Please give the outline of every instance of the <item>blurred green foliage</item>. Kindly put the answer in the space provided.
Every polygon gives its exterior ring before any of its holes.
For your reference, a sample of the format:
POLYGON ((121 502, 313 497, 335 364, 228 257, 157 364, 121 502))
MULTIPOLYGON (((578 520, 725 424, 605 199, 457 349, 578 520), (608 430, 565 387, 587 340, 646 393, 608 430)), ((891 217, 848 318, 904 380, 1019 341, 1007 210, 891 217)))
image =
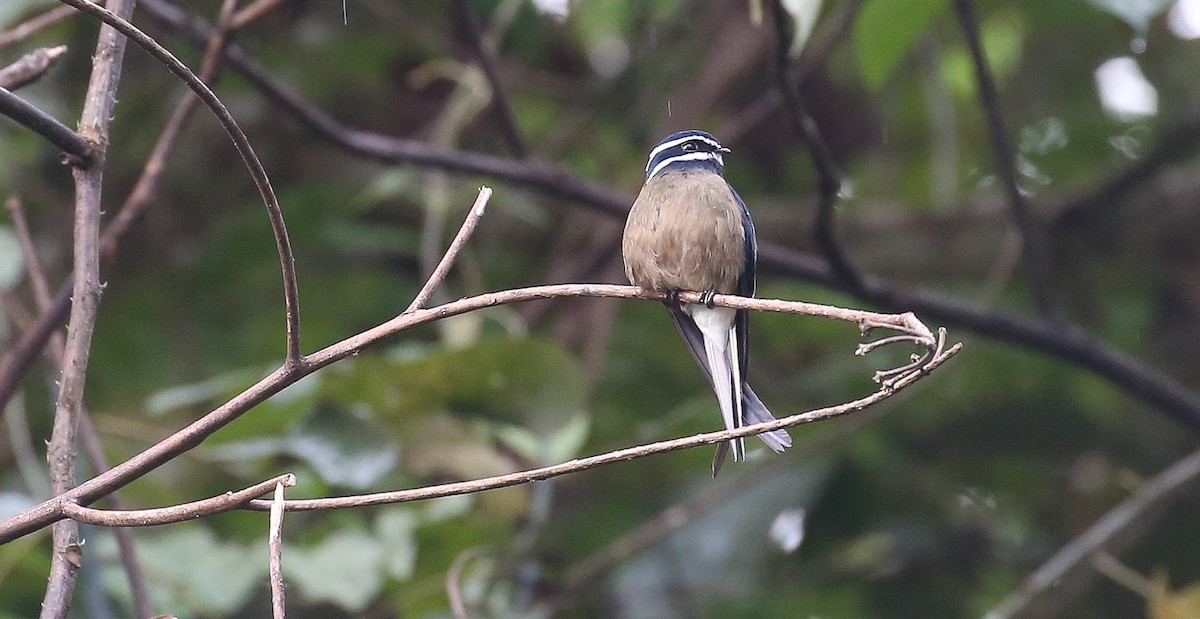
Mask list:
MULTIPOLYGON (((754 444, 750 460, 709 478, 710 449, 675 452, 539 483, 438 501, 336 512, 287 514, 284 559, 291 617, 449 617, 446 576, 463 552, 458 586, 477 617, 979 617, 1015 589, 1035 567, 1197 442, 1181 426, 1077 365, 951 327, 951 338, 968 344, 955 361, 900 396, 864 413, 791 431, 797 446, 779 457, 754 444), (784 554, 767 535, 777 514, 799 508, 806 514, 800 549, 784 554), (671 525, 627 548, 613 542, 661 521, 671 525)), ((288 497, 318 497, 406 488, 493 475, 719 427, 716 403, 661 307, 651 303, 574 300, 492 308, 409 332, 304 379, 121 493, 126 506, 159 506, 212 496, 290 471, 300 478, 288 497)), ((1067 316, 1106 342, 1195 389, 1200 385, 1200 268, 1197 164, 1188 147, 1159 163, 1127 199, 1101 199, 1078 226, 1056 225, 1057 208, 1132 166, 1195 117, 1200 44, 1173 35, 1164 3, 978 1, 982 34, 1027 193, 1047 225, 1067 316), (1134 120, 1108 115, 1098 100, 1094 69, 1113 56, 1133 56, 1159 95, 1159 114, 1134 120)), ((775 94, 772 14, 756 1, 574 2, 558 17, 542 1, 470 0, 531 156, 632 195, 642 180, 645 152, 662 134, 693 126, 710 130, 732 149, 726 175, 752 208, 762 241, 809 251, 815 179, 775 94)), ((802 90, 846 177, 837 228, 853 261, 865 271, 984 307, 1023 314, 1032 311, 961 31, 947 0, 868 0, 802 90)), ((216 89, 247 132, 276 184, 296 252, 306 353, 372 327, 404 309, 483 182, 496 188, 488 213, 435 302, 502 288, 560 281, 620 281, 619 220, 495 180, 360 159, 318 139, 230 70, 216 89)), ((217 124, 201 110, 175 150, 156 200, 109 264, 86 394, 110 462, 122 461, 219 405, 270 371, 284 354, 278 258, 254 190, 217 124)), ((286 3, 235 37, 272 75, 348 126, 502 156, 510 154, 492 107, 473 111, 476 62, 445 4, 360 0, 346 4, 304 1, 286 3)), ((265 513, 239 512, 134 533, 157 611, 185 617, 260 617, 268 614, 265 513)), ((751 383, 778 415, 849 401, 873 390, 872 371, 905 362, 908 349, 854 356, 856 326, 797 316, 755 315, 751 383)), ((72 183, 52 148, 13 123, 0 121, 0 194, 24 200, 41 260, 55 285, 69 272, 72 183)), ((104 207, 110 217, 128 192, 183 87, 139 50, 129 50, 110 144, 104 207)), ((39 362, 10 410, 0 446, 0 514, 12 514, 46 495, 39 474, 52 405, 53 371, 39 362)), ((39 45, 68 44, 71 51, 45 79, 19 93, 70 125, 77 116, 98 26, 75 17, 0 51, 0 65, 39 45)), ((1195 488, 1154 518, 1123 560, 1143 575, 1163 569, 1176 589, 1200 580, 1195 488)), ((86 527, 86 561, 73 616, 131 617, 131 599, 110 532, 86 527)), ((37 613, 49 564, 47 534, 0 546, 0 619, 37 613)), ((16 308, 32 308, 10 222, 0 219, 0 285, 9 293, 0 324, 4 351, 20 330, 16 308)), ((1061 617, 1142 616, 1143 598, 1098 576, 1061 617)), ((855 298, 779 273, 762 273, 758 295, 862 307, 855 298)), ((194 67, 201 53, 139 12, 134 20, 194 67)), ((0 2, 0 26, 8 28, 54 3, 0 2)), ((824 1, 811 44, 845 3, 824 1)), ((204 0, 184 8, 211 21, 220 3, 204 0)))

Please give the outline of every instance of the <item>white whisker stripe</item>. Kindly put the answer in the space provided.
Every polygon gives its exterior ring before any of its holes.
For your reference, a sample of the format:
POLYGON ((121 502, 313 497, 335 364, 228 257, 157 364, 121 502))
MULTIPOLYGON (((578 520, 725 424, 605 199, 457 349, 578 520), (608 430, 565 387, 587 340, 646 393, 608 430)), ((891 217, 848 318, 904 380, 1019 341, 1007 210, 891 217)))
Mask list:
POLYGON ((648 159, 647 170, 650 164, 657 155, 663 151, 680 145, 689 141, 698 140, 710 144, 715 149, 722 148, 721 144, 715 140, 698 134, 690 134, 670 141, 661 143, 650 152, 648 159))
POLYGON ((723 166, 723 158, 720 153, 712 152, 693 152, 668 158, 659 162, 649 173, 647 178, 652 178, 665 167, 672 163, 684 161, 689 161, 712 160, 717 162, 717 164, 723 166))

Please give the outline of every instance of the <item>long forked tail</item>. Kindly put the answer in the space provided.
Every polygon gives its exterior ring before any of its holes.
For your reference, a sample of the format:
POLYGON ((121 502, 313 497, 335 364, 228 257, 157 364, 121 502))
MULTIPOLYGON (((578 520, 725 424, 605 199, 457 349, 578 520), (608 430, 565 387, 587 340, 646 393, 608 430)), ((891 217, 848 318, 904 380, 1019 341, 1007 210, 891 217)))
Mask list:
MULTIPOLYGON (((694 319, 694 315, 679 306, 668 303, 667 307, 678 330, 687 345, 688 349, 720 398, 720 394, 709 357, 705 335, 694 319)), ((738 368, 738 379, 741 387, 739 400, 741 404, 739 422, 736 427, 773 420, 773 416, 757 395, 744 380, 741 368, 735 357, 730 357, 728 364, 731 369, 728 373, 717 373, 717 376, 730 376, 734 367, 738 368)), ((786 430, 781 429, 757 435, 773 450, 779 453, 791 445, 791 439, 786 430)), ((718 473, 732 443, 723 443, 718 446, 713 463, 714 476, 718 473)), ((729 330, 728 348, 732 356, 737 354, 737 344, 733 339, 733 332, 729 330)), ((743 457, 744 449, 735 450, 735 460, 743 457)), ((696 310, 689 308, 692 313, 696 310)))

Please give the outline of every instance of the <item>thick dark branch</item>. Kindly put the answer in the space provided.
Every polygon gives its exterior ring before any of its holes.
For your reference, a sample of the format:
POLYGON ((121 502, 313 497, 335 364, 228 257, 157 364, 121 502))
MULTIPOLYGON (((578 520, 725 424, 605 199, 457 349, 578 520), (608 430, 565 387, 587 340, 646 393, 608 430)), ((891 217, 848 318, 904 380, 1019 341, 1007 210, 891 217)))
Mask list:
MULTIPOLYGON (((1078 328, 1064 326, 1058 323, 990 310, 940 295, 934 292, 900 285, 878 277, 866 276, 861 298, 884 307, 905 308, 939 322, 969 329, 977 333, 1059 358, 1100 375, 1130 395, 1157 408, 1196 433, 1200 433, 1200 395, 1166 375, 1109 346, 1078 328)), ((842 284, 826 263, 808 255, 772 245, 762 245, 759 264, 767 270, 799 277, 839 289, 842 284)))
POLYGON ((955 0, 956 11, 975 69, 980 99, 985 115, 999 175, 1017 226, 1022 238, 1023 263, 1030 282, 1031 293, 1039 314, 1048 319, 1055 319, 1057 305, 1053 296, 1053 269, 1042 228, 1028 200, 1020 188, 1014 150, 1009 141, 1000 108, 998 91, 982 48, 978 20, 971 0, 955 0))
POLYGON ((807 149, 817 177, 818 204, 813 233, 816 244, 846 288, 856 293, 862 290, 861 276, 851 263, 837 237, 834 215, 841 188, 840 175, 830 150, 815 120, 805 107, 798 85, 792 77, 789 49, 792 41, 790 19, 782 5, 782 0, 776 0, 771 4, 776 35, 776 79, 792 129, 807 149))
POLYGON ((90 164, 92 157, 92 146, 76 132, 5 88, 0 87, 0 114, 6 116, 37 133, 74 158, 71 164, 85 167, 90 164))

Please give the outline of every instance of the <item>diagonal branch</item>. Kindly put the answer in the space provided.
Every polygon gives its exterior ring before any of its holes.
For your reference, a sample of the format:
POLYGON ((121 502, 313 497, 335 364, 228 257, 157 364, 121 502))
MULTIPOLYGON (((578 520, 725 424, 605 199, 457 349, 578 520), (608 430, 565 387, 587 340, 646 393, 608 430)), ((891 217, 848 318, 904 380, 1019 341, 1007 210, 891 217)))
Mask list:
POLYGON ((500 80, 499 72, 489 50, 485 48, 482 31, 471 13, 468 0, 454 0, 452 7, 452 16, 460 33, 460 37, 467 45, 476 58, 491 87, 491 101, 494 113, 509 150, 515 158, 524 159, 528 156, 528 149, 519 129, 505 89, 500 80))
POLYGON ((1004 619, 1020 616, 1055 616, 1092 574, 1091 559, 1104 552, 1121 553, 1148 527, 1147 520, 1150 515, 1176 498, 1180 492, 1200 479, 1200 449, 1176 462, 1142 485, 1131 496, 1108 512, 1077 538, 1062 548, 1022 582, 1022 586, 985 615, 989 619, 1004 619))
POLYGON ((982 48, 978 20, 971 0, 955 0, 956 11, 975 69, 980 100, 984 110, 998 171, 1017 227, 1022 237, 1023 260, 1037 312, 1044 318, 1054 320, 1057 315, 1057 304, 1053 294, 1053 268, 1041 225, 1019 184, 1014 150, 1008 138, 1000 108, 998 91, 982 48))
POLYGON ((68 7, 60 6, 49 10, 26 21, 9 30, 0 33, 0 48, 22 41, 39 31, 75 15, 76 11, 68 7))
POLYGON ((417 294, 404 313, 410 313, 423 307, 444 280, 458 255, 467 242, 484 213, 493 191, 487 187, 482 187, 474 203, 470 209, 459 231, 426 282, 417 294))

